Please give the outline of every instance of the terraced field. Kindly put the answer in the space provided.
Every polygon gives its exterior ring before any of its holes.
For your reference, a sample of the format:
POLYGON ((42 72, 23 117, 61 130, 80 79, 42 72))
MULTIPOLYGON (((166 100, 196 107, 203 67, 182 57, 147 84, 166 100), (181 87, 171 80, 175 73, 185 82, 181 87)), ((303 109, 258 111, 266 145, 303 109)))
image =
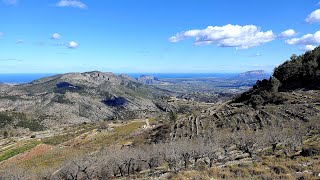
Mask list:
POLYGON ((76 158, 85 154, 89 154, 99 150, 104 147, 113 146, 113 148, 120 148, 125 145, 129 145, 132 143, 130 134, 145 130, 141 127, 146 124, 146 120, 132 120, 132 121, 113 123, 109 123, 102 125, 107 128, 101 128, 102 124, 85 124, 77 126, 65 128, 60 133, 52 134, 41 132, 42 138, 33 139, 29 137, 25 137, 3 140, 0 143, 0 169, 5 169, 14 166, 20 169, 26 170, 36 174, 47 172, 53 172, 60 168, 65 161, 76 158))

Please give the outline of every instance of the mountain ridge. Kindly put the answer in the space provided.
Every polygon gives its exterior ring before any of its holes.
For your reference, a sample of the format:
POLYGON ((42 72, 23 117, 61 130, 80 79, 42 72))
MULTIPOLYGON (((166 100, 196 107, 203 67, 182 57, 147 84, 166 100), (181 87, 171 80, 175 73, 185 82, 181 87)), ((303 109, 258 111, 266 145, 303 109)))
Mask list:
POLYGON ((44 117, 49 117, 40 120, 46 124, 54 124, 55 120, 59 124, 63 122, 74 123, 80 123, 86 121, 99 121, 107 119, 121 119, 145 117, 151 114, 155 114, 161 111, 155 104, 155 100, 162 96, 167 96, 171 92, 142 84, 127 76, 123 75, 116 75, 112 73, 106 73, 95 71, 92 72, 61 74, 42 78, 29 83, 11 86, 9 85, 2 85, 0 96, 0 108, 4 111, 12 111, 23 112, 35 118, 44 117))

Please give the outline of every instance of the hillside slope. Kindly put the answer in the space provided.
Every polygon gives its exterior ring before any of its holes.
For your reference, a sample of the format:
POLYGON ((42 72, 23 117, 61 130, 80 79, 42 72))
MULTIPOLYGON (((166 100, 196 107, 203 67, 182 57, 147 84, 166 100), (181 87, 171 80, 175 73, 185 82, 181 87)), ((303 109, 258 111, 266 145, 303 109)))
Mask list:
POLYGON ((319 125, 320 113, 320 58, 320 46, 313 50, 299 56, 294 55, 287 61, 275 69, 271 78, 259 81, 250 89, 229 102, 214 106, 200 112, 182 116, 180 120, 176 122, 175 128, 173 134, 173 138, 188 136, 193 137, 209 133, 214 129, 223 129, 228 128, 234 131, 247 129, 256 130, 262 129, 265 127, 289 127, 289 128, 302 126, 304 124, 313 127, 319 125))
POLYGON ((129 119, 143 117, 160 111, 154 103, 159 97, 168 95, 170 92, 144 85, 125 75, 116 75, 111 73, 93 72, 87 72, 85 73, 72 73, 57 75, 36 80, 30 83, 12 86, 6 85, 1 85, 0 90, 0 111, 5 112, 23 112, 29 117, 48 125, 53 125, 63 123, 78 123, 92 121, 98 121, 112 119, 129 119))

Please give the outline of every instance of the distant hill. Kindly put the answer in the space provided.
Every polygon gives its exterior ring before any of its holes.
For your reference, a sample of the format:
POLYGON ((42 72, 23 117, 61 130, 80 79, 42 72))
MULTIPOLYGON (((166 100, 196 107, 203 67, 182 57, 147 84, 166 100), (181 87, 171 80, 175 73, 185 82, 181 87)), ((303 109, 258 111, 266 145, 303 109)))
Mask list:
POLYGON ((153 84, 160 84, 161 82, 159 79, 153 76, 149 75, 142 75, 138 78, 137 79, 138 82, 150 85, 153 84))
POLYGON ((15 85, 0 85, 0 111, 5 112, 22 112, 28 115, 28 117, 41 121, 42 124, 53 125, 64 123, 77 123, 93 121, 99 121, 113 119, 129 119, 145 117, 149 115, 158 113, 160 110, 155 103, 159 97, 170 95, 168 91, 145 85, 126 75, 116 75, 112 73, 106 73, 95 71, 94 72, 78 73, 72 73, 56 75, 39 79, 27 84, 15 85))
POLYGON ((264 79, 270 77, 270 74, 263 70, 250 70, 252 71, 247 71, 243 73, 241 73, 237 76, 235 77, 236 79, 251 80, 255 80, 264 79))

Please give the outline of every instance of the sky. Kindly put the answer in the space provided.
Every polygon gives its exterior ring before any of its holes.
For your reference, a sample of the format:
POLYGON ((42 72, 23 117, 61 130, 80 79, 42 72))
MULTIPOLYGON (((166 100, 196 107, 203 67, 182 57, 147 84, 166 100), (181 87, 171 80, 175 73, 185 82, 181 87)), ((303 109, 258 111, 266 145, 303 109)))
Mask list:
POLYGON ((289 59, 292 54, 302 54, 307 50, 311 50, 320 43, 320 2, 316 0, 263 0, 259 1, 245 0, 118 0, 0 0, 0 73, 53 73, 82 72, 94 70, 119 73, 234 73, 260 69, 270 72, 278 65, 289 59))

